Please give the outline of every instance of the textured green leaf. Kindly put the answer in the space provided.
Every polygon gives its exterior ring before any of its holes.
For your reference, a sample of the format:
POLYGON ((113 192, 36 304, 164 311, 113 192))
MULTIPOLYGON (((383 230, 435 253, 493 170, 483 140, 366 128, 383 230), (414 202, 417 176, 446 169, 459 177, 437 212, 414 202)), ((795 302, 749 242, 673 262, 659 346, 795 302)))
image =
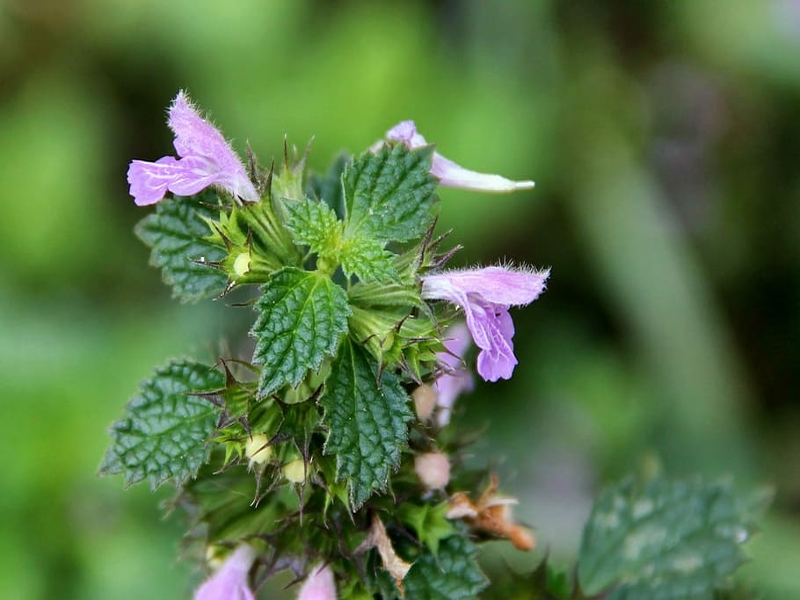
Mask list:
POLYGON ((379 240, 403 242, 419 237, 428 229, 433 219, 431 209, 435 200, 435 179, 429 174, 433 149, 429 147, 411 151, 401 144, 390 147, 384 147, 374 153, 367 152, 346 167, 342 177, 347 213, 346 235, 351 236, 358 234, 373 237, 379 240))
POLYGON ((325 411, 324 423, 329 430, 324 453, 336 455, 337 479, 348 483, 351 508, 357 510, 372 493, 385 488, 391 470, 397 466, 408 436, 407 423, 413 416, 409 406, 409 398, 403 389, 397 376, 386 370, 378 377, 378 364, 361 346, 355 346, 348 340, 341 349, 337 360, 333 363, 324 394, 320 401, 325 411))
POLYGON ((155 211, 140 221, 135 228, 135 233, 151 249, 150 264, 161 269, 164 282, 173 287, 173 296, 184 302, 195 302, 204 298, 217 296, 224 291, 228 278, 222 271, 202 262, 211 263, 221 261, 226 255, 225 249, 204 239, 212 233, 203 218, 218 218, 219 214, 217 197, 212 191, 195 196, 167 198, 158 203, 155 211))
POLYGON ((289 216, 287 227, 292 233, 295 243, 307 246, 315 253, 327 261, 333 261, 335 265, 341 264, 343 271, 348 277, 354 275, 365 281, 383 281, 396 280, 398 276, 393 264, 394 256, 384 248, 385 243, 374 238, 359 234, 344 239, 343 234, 344 224, 338 220, 333 210, 326 204, 316 200, 306 199, 298 202, 286 202, 285 207, 289 216))
POLYGON ((437 556, 425 554, 416 560, 403 581, 406 600, 473 600, 489 583, 476 561, 477 547, 464 536, 454 535, 440 542, 437 556))
POLYGON ((140 393, 127 405, 125 416, 113 424, 110 433, 112 442, 100 467, 102 475, 123 474, 128 486, 148 478, 152 489, 171 478, 177 484, 181 484, 194 475, 208 459, 210 448, 205 444, 215 425, 219 410, 209 401, 191 394, 219 389, 225 385, 225 375, 206 365, 184 360, 175 362, 156 370, 153 377, 141 384, 140 393))
POLYGON ((286 268, 272 275, 269 282, 261 287, 262 293, 257 302, 259 314, 251 333, 257 341, 253 361, 262 366, 259 391, 260 396, 268 395, 287 384, 297 386, 310 370, 318 369, 324 359, 335 355, 343 336, 347 330, 350 311, 345 291, 328 277, 318 272, 308 272, 293 268, 286 268))
POLYGON ((746 559, 740 545, 749 538, 754 528, 752 520, 758 509, 756 496, 743 500, 736 497, 728 484, 693 481, 675 481, 659 478, 638 486, 631 478, 607 492, 597 500, 584 530, 578 564, 580 585, 586 593, 592 595, 616 585, 611 597, 618 600, 649 599, 673 600, 711 598, 714 589, 746 559))
POLYGON ((286 201, 284 205, 289 217, 286 226, 291 231, 295 243, 309 246, 312 252, 323 255, 329 255, 340 247, 342 242, 343 223, 337 219, 335 212, 325 203, 310 199, 305 199, 301 201, 286 201))
POLYGON ((372 237, 364 236, 356 236, 346 240, 341 252, 341 266, 347 276, 356 275, 361 281, 386 283, 397 280, 399 276, 393 265, 394 256, 383 248, 385 244, 372 237))

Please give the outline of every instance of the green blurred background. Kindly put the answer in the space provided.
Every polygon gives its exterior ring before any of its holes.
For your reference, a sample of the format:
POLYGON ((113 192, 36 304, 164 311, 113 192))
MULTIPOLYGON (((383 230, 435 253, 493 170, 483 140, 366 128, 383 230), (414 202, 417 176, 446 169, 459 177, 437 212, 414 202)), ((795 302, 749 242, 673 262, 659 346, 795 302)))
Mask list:
MULTIPOLYGON (((565 566, 574 554, 592 496, 604 485, 658 457, 671 474, 733 475, 742 486, 773 483, 778 495, 760 536, 747 545, 755 560, 740 571, 739 579, 773 597, 800 598, 800 436, 798 335, 800 192, 800 0, 658 0, 628 3, 600 0, 341 2, 303 1, 3 0, 0 4, 0 178, 4 191, 0 224, 4 275, 0 281, 0 381, 6 458, 0 473, 0 598, 24 599, 188 598, 200 574, 177 556, 181 518, 162 519, 156 503, 167 496, 94 476, 107 441, 106 428, 155 365, 185 354, 208 356, 237 328, 219 302, 187 307, 172 302, 131 227, 149 211, 134 206, 124 177, 130 158, 155 159, 172 151, 164 111, 180 87, 188 90, 242 152, 247 140, 264 163, 280 154, 284 135, 300 147, 315 135, 311 166, 321 171, 339 149, 363 150, 400 119, 411 118, 444 155, 471 168, 538 182, 534 191, 499 197, 442 189, 442 223, 465 248, 454 260, 461 265, 509 260, 553 268, 549 290, 535 305, 516 313, 518 369, 512 381, 483 386, 460 403, 464 425, 486 430, 473 459, 502 473, 506 491, 521 497, 517 517, 535 526, 540 545, 565 566)), ((536 559, 496 545, 488 558, 529 569, 536 559)))

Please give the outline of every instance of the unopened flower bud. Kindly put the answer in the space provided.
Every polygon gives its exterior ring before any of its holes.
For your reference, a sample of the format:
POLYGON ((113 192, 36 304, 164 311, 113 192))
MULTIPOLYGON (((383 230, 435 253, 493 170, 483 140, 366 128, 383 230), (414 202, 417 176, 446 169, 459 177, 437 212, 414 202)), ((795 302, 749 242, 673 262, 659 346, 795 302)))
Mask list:
POLYGON ((263 465, 271 459, 272 455, 272 448, 269 444, 269 438, 264 434, 256 434, 251 436, 245 445, 245 453, 251 464, 263 465))
POLYGON ((250 269, 251 257, 249 250, 241 253, 234 259, 233 268, 234 274, 238 277, 242 277, 248 273, 250 269))
POLYGON ((418 417, 421 421, 425 421, 429 420, 437 404, 437 399, 438 395, 435 389, 430 384, 421 384, 412 392, 412 396, 416 413, 418 417))
POLYGON ((207 565, 213 570, 218 570, 223 564, 226 557, 226 549, 216 544, 207 546, 205 556, 207 565))
POLYGON ((306 474, 305 463, 302 458, 297 458, 284 465, 283 469, 283 473, 287 480, 296 484, 304 483, 306 474))
POLYGON ((436 451, 417 455, 415 459, 415 471, 421 482, 429 489, 442 489, 448 484, 450 477, 450 464, 447 456, 440 452, 436 451))

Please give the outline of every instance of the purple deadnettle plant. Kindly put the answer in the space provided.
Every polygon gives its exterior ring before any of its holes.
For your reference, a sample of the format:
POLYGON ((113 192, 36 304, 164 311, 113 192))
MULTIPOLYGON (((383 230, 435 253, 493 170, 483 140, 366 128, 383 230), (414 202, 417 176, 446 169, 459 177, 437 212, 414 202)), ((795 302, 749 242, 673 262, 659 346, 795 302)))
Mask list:
POLYGON ((135 230, 151 251, 151 260, 181 302, 219 301, 249 320, 252 343, 234 344, 219 357, 168 359, 145 379, 110 432, 111 442, 99 470, 103 474, 122 474, 127 485, 143 482, 174 489, 168 508, 188 515, 183 554, 209 566, 220 548, 233 548, 223 563, 196 591, 194 600, 254 600, 266 597, 267 580, 280 572, 291 596, 306 600, 358 599, 403 600, 498 598, 676 598, 689 588, 709 596, 739 561, 739 546, 753 525, 745 509, 758 503, 737 500, 726 486, 654 480, 642 485, 625 482, 600 498, 586 527, 576 568, 553 574, 550 564, 530 564, 531 576, 515 576, 493 590, 479 563, 480 545, 487 540, 508 540, 521 551, 535 548, 534 536, 509 511, 516 499, 500 491, 497 473, 466 466, 472 437, 449 419, 457 396, 474 388, 471 360, 464 360, 473 341, 478 349, 476 371, 486 382, 512 378, 517 364, 510 308, 528 305, 542 294, 551 271, 516 267, 446 268, 459 246, 443 248, 448 235, 436 236, 440 185, 501 193, 530 188, 534 183, 471 171, 441 156, 406 120, 390 130, 385 140, 319 174, 307 170, 307 152, 299 158, 286 144, 282 165, 246 169, 224 137, 180 92, 168 110, 177 157, 131 161, 127 179, 136 205, 155 205, 135 230), (646 554, 626 551, 652 530, 670 531, 669 541, 648 540, 646 554))

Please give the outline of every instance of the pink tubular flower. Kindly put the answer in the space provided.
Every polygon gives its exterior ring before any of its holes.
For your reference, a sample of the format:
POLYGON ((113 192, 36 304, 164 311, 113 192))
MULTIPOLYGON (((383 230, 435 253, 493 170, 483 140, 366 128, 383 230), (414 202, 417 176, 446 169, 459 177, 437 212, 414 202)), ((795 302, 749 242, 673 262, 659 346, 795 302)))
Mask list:
POLYGON ((216 185, 226 190, 235 198, 250 202, 256 202, 260 199, 241 162, 218 129, 202 117, 190 103, 185 93, 180 90, 169 110, 168 125, 175 134, 174 145, 180 160, 168 155, 154 162, 134 160, 130 163, 127 179, 136 204, 140 206, 149 205, 160 201, 168 191, 178 195, 193 195, 212 185, 216 185))
POLYGON ((510 378, 517 363, 513 350, 514 325, 508 311, 509 307, 526 305, 535 300, 544 290, 549 271, 532 271, 516 270, 500 267, 485 267, 487 268, 447 272, 423 276, 422 297, 429 300, 446 300, 464 309, 468 328, 476 345, 480 348, 477 364, 478 373, 487 381, 510 378))
POLYGON ((195 593, 194 600, 255 600, 255 596, 247 584, 248 573, 255 559, 255 552, 249 545, 243 544, 236 549, 226 560, 219 570, 202 584, 195 593))
POLYGON ((442 372, 434 381, 433 385, 437 393, 437 400, 436 404, 439 408, 437 423, 442 428, 449 423, 451 412, 456 399, 461 393, 471 391, 475 385, 471 374, 464 366, 462 358, 469 346, 471 341, 469 331, 464 323, 458 323, 447 330, 444 343, 447 352, 438 353, 437 358, 442 368, 442 372))
MULTIPOLYGON (((498 175, 480 173, 466 169, 434 151, 430 173, 439 179, 441 185, 451 187, 490 192, 508 192, 520 189, 526 189, 534 187, 534 181, 513 181, 498 175)), ((387 132, 386 136, 388 140, 403 142, 410 150, 429 145, 421 134, 418 134, 414 121, 408 120, 400 123, 387 132)))
POLYGON ((298 600, 336 600, 336 589, 333 574, 327 566, 318 565, 311 572, 301 588, 298 596, 298 600))

